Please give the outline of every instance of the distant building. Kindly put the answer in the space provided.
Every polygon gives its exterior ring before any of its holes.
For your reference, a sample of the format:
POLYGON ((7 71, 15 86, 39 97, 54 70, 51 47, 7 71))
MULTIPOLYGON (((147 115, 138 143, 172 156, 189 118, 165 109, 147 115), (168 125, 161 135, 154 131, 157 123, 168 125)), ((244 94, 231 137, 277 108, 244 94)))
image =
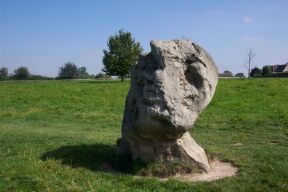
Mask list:
POLYGON ((275 77, 288 77, 288 63, 284 64, 279 64, 270 66, 272 67, 272 75, 270 76, 275 77))
POLYGON ((288 72, 288 63, 284 64, 278 65, 273 65, 272 68, 272 73, 283 73, 288 72))

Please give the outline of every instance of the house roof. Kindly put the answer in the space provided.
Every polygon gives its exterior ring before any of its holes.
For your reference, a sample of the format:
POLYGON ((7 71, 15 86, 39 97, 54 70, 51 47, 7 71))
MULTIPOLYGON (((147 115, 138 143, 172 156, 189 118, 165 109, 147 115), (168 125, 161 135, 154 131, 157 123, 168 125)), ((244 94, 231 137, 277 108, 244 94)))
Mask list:
POLYGON ((284 68, 283 72, 288 72, 288 63, 287 63, 285 68, 284 68))
POLYGON ((276 65, 275 72, 283 72, 286 67, 287 64, 282 64, 284 65, 276 65))

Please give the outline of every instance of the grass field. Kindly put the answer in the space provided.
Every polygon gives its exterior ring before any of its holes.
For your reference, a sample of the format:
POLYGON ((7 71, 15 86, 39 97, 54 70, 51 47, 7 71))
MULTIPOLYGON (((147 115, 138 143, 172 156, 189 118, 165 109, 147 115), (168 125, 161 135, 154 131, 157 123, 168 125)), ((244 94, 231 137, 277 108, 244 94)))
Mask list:
POLYGON ((152 178, 136 178, 132 175, 116 174, 102 171, 101 167, 103 162, 114 152, 116 139, 120 137, 121 122, 123 114, 125 97, 129 88, 129 82, 69 81, 9 82, 0 82, 0 191, 145 191, 244 191, 288 191, 288 79, 278 79, 234 79, 220 80, 213 100, 208 107, 199 117, 191 134, 200 145, 204 147, 209 156, 218 156, 221 160, 232 161, 240 168, 237 176, 212 182, 205 182, 185 183, 174 180, 162 181, 152 178))

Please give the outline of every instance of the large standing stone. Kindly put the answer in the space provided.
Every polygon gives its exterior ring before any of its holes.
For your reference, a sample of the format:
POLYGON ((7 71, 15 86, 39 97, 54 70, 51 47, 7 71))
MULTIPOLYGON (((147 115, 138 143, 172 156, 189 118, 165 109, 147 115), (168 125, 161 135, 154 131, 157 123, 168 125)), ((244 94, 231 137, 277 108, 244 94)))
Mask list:
POLYGON ((208 105, 212 98, 215 91, 218 80, 218 72, 212 58, 204 49, 188 40, 174 40, 170 41, 151 41, 151 53, 144 55, 140 55, 137 63, 133 66, 132 71, 131 86, 126 99, 125 112, 122 124, 122 139, 119 139, 117 153, 132 153, 134 158, 140 158, 145 161, 156 160, 160 160, 171 161, 178 160, 186 162, 196 163, 199 167, 205 170, 209 170, 209 164, 205 152, 193 139, 187 131, 192 128, 199 114, 208 105))

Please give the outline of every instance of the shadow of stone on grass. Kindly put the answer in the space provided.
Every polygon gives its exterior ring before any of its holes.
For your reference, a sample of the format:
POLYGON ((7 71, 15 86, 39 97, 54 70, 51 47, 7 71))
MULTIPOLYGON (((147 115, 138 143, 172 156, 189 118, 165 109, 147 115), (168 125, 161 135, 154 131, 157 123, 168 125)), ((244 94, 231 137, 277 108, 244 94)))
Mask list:
POLYGON ((130 154, 120 155, 115 155, 115 147, 117 146, 101 144, 86 145, 88 144, 65 146, 47 152, 39 158, 44 161, 51 160, 55 160, 60 162, 64 165, 67 165, 73 168, 82 167, 92 171, 98 171, 122 174, 126 174, 143 177, 153 177, 163 179, 173 178, 184 182, 203 181, 212 181, 235 175, 238 170, 233 164, 216 160, 211 163, 211 169, 208 173, 204 172, 202 173, 194 172, 193 167, 187 164, 179 164, 176 162, 159 162, 145 163, 139 159, 134 160, 130 154))
POLYGON ((49 160, 57 160, 61 162, 62 164, 67 165, 74 168, 81 167, 88 169, 92 171, 105 171, 102 167, 103 163, 109 159, 111 157, 115 150, 115 146, 103 144, 95 144, 91 145, 83 144, 82 145, 78 145, 64 146, 47 152, 40 157, 40 159, 44 161, 49 160))

